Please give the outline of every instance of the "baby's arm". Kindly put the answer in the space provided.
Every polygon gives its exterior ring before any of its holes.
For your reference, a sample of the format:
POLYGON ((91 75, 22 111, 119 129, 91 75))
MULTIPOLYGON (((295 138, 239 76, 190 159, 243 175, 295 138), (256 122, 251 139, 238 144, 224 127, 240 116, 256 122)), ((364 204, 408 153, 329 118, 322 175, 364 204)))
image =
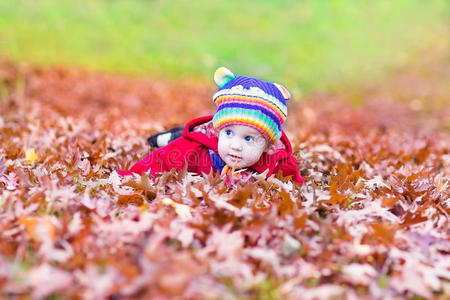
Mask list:
POLYGON ((122 176, 139 174, 139 175, 143 172, 147 172, 150 168, 150 174, 153 175, 157 173, 163 172, 165 168, 163 160, 161 158, 161 154, 164 150, 164 147, 163 147, 150 154, 134 164, 129 170, 118 170, 118 174, 122 176))
POLYGON ((118 174, 122 176, 138 174, 139 176, 142 172, 146 172, 150 170, 150 175, 155 175, 162 172, 169 171, 173 168, 175 168, 179 170, 183 168, 186 162, 184 157, 186 153, 186 142, 183 137, 174 141, 163 147, 158 149, 149 155, 145 157, 136 163, 128 170, 119 170, 118 174))

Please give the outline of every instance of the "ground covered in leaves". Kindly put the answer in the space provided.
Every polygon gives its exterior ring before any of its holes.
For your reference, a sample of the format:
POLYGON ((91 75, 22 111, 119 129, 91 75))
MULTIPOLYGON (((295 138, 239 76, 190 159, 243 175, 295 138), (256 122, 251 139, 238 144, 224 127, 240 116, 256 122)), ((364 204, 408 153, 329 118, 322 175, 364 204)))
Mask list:
MULTIPOLYGON (((286 130, 291 139, 301 174, 308 180, 304 185, 296 185, 281 178, 255 176, 228 189, 220 177, 210 174, 198 175, 182 172, 168 172, 152 182, 146 177, 121 179, 114 170, 127 167, 151 151, 144 140, 150 134, 214 111, 210 100, 215 88, 196 84, 180 84, 88 73, 73 69, 42 68, 3 62, 0 67, 0 289, 2 298, 82 297, 95 299, 136 297, 166 299, 178 295, 194 299, 242 299, 355 298, 363 295, 372 298, 436 297, 444 299, 450 295, 449 187, 450 161, 449 110, 444 104, 435 109, 429 103, 449 101, 448 85, 431 83, 416 74, 396 76, 385 88, 375 87, 360 95, 365 103, 355 107, 335 96, 317 94, 307 101, 291 101, 286 130)), ((448 71, 439 69, 439 83, 448 71)))

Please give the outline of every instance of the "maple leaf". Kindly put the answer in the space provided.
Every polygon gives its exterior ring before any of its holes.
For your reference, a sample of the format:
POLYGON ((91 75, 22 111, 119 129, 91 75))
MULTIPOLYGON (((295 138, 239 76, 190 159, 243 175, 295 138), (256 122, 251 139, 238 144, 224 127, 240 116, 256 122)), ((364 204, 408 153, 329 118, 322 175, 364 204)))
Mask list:
POLYGON ((26 205, 24 205, 22 201, 18 201, 15 203, 14 210, 14 214, 12 214, 16 217, 19 217, 31 215, 33 213, 40 207, 39 203, 33 203, 26 205))
POLYGON ((382 178, 380 177, 382 176, 376 176, 372 179, 368 180, 365 182, 365 186, 372 190, 377 188, 381 188, 384 187, 389 188, 389 186, 384 183, 382 178))
POLYGON ((269 169, 267 169, 262 172, 262 173, 258 174, 256 173, 251 175, 259 181, 265 181, 269 172, 269 169))
POLYGON ((387 244, 393 244, 395 235, 397 229, 397 225, 390 225, 386 223, 373 223, 372 226, 373 234, 383 242, 387 244))
POLYGON ((177 296, 184 293, 190 282, 194 280, 206 271, 206 267, 203 263, 196 261, 192 255, 188 253, 176 253, 171 256, 171 263, 166 267, 160 268, 157 274, 157 280, 158 284, 168 295, 177 296))
POLYGON ((144 203, 144 199, 142 194, 138 193, 133 193, 131 194, 123 194, 119 195, 119 199, 118 199, 117 203, 121 205, 132 204, 138 205, 139 206, 143 204, 144 203))
POLYGON ((105 267, 97 266, 93 264, 89 264, 82 270, 78 269, 74 271, 74 276, 79 283, 83 289, 80 294, 85 298, 94 299, 104 299, 111 295, 114 287, 119 283, 123 281, 123 276, 119 273, 117 269, 109 265, 105 267))
POLYGON ((305 227, 307 217, 306 213, 302 213, 300 214, 295 216, 294 219, 294 223, 295 227, 299 229, 304 228, 304 225, 305 227))
POLYGON ((295 207, 295 203, 290 194, 288 193, 283 189, 280 192, 280 201, 279 210, 281 215, 289 214, 290 215, 292 214, 295 207))
POLYGON ((413 264, 407 259, 405 263, 402 267, 402 271, 401 276, 393 276, 388 284, 393 288, 401 292, 409 291, 413 293, 427 298, 431 297, 433 290, 438 290, 440 286, 440 282, 439 280, 429 267, 421 267, 420 264, 413 264))
POLYGON ((73 277, 70 273, 65 271, 58 268, 53 267, 48 264, 43 264, 30 270, 26 276, 28 286, 29 284, 33 289, 33 293, 32 291, 33 298, 40 299, 45 298, 55 293, 60 292, 66 291, 73 286, 73 277))
POLYGON ((420 212, 413 213, 409 211, 407 211, 403 219, 403 222, 400 224, 403 226, 408 226, 422 222, 428 221, 428 219, 425 215, 424 217, 420 212))
POLYGON ((52 221, 49 217, 33 217, 19 217, 19 222, 24 225, 27 231, 32 239, 39 242, 47 239, 54 240, 55 236, 56 227, 52 221))
MULTIPOLYGON (((281 257, 273 250, 261 247, 255 247, 251 248, 247 248, 243 250, 243 253, 247 256, 252 258, 253 259, 261 261, 264 265, 269 266, 276 273, 280 275, 281 275, 281 257)), ((290 255, 285 255, 288 256, 290 255)))
POLYGON ((367 264, 361 264, 354 263, 347 265, 343 266, 342 271, 345 278, 347 280, 351 283, 357 285, 370 285, 371 281, 375 279, 378 273, 371 265, 367 264))
POLYGON ((5 158, 4 154, 0 154, 0 177, 5 173, 7 168, 5 164, 5 158))
POLYGON ((14 173, 12 172, 6 175, 0 175, 0 182, 4 183, 6 191, 7 190, 14 191, 19 185, 17 181, 18 179, 17 175, 14 173))
POLYGON ((171 222, 170 227, 172 234, 172 236, 181 242, 182 247, 186 248, 187 247, 194 241, 194 235, 199 232, 198 231, 188 226, 183 222, 171 222))
POLYGON ((207 240, 207 246, 211 248, 216 251, 219 258, 226 258, 230 256, 241 252, 243 248, 244 244, 244 240, 241 231, 230 232, 232 226, 231 222, 220 229, 214 227, 211 234, 207 240))
POLYGON ((77 212, 73 217, 73 218, 69 224, 68 227, 68 233, 74 236, 78 234, 84 227, 83 222, 82 224, 81 216, 80 212, 77 212))
POLYGON ((284 237, 283 243, 282 246, 282 252, 285 257, 288 257, 297 252, 300 250, 301 246, 300 242, 294 238, 290 235, 286 234, 284 237))
POLYGON ((248 184, 242 189, 238 189, 231 200, 229 202, 234 205, 240 208, 247 204, 247 202, 255 187, 253 186, 254 185, 248 184))
POLYGON ((76 165, 81 171, 81 173, 83 176, 87 176, 91 171, 91 165, 90 161, 86 158, 78 161, 76 165))
POLYGON ((72 246, 66 241, 62 240, 56 244, 47 239, 48 240, 44 240, 39 249, 39 255, 46 261, 51 261, 60 263, 64 263, 73 257, 74 254, 72 246))
POLYGON ((147 198, 147 199, 151 200, 155 198, 157 193, 156 189, 151 183, 148 175, 144 172, 141 174, 140 185, 140 186, 144 191, 147 198))
POLYGON ((292 177, 294 176, 290 175, 284 176, 283 175, 282 169, 281 171, 280 169, 276 175, 276 178, 278 178, 283 182, 292 182, 292 177))
POLYGON ((29 148, 31 149, 27 149, 25 153, 25 157, 28 163, 32 165, 38 157, 36 153, 34 148, 29 148))
POLYGON ((158 188, 161 188, 168 183, 171 178, 173 178, 173 177, 176 172, 176 168, 172 168, 170 171, 162 173, 162 175, 160 176, 157 184, 158 188))
POLYGON ((192 218, 191 209, 189 206, 182 204, 177 203, 172 200, 173 199, 167 198, 165 198, 160 202, 164 205, 170 206, 174 208, 176 210, 175 211, 180 218, 184 220, 192 218))

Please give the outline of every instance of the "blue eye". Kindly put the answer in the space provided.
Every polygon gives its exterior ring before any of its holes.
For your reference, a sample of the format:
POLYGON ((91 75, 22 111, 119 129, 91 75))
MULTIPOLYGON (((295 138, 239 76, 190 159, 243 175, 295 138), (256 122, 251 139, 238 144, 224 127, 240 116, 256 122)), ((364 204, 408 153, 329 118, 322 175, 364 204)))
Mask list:
POLYGON ((228 130, 230 129, 226 130, 226 135, 228 136, 232 136, 233 134, 232 130, 228 130))
POLYGON ((254 138, 250 136, 247 136, 246 135, 245 140, 249 142, 253 142, 254 140, 254 138))

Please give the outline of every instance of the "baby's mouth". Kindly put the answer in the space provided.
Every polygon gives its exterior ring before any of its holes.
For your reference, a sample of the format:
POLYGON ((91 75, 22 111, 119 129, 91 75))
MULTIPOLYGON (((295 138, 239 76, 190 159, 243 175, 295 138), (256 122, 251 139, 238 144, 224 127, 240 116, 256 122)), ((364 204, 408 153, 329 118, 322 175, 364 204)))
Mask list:
POLYGON ((239 161, 242 159, 241 157, 236 155, 230 154, 229 155, 229 156, 232 160, 239 161))

